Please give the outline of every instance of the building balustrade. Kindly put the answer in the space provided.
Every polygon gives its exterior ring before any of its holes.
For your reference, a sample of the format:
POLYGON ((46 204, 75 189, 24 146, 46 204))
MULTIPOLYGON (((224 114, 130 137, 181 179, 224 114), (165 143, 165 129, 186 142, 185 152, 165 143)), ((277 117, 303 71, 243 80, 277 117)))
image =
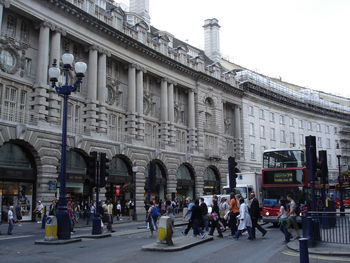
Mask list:
POLYGON ((26 109, 18 109, 15 107, 10 106, 12 105, 1 105, 0 108, 0 119, 4 121, 8 121, 18 123, 28 124, 35 125, 38 123, 38 116, 33 111, 29 111, 26 109))

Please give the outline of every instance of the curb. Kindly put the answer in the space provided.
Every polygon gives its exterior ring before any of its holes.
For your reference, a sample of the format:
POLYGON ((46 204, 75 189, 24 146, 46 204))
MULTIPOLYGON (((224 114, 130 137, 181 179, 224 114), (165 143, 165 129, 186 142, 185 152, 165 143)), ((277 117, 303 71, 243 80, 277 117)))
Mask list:
POLYGON ((91 235, 93 234, 89 235, 81 235, 75 237, 79 239, 84 238, 97 239, 110 237, 113 235, 110 233, 104 233, 106 234, 91 235))
POLYGON ((83 240, 80 238, 72 238, 74 239, 60 240, 47 241, 43 240, 37 240, 33 243, 35 244, 48 245, 61 245, 73 243, 77 242, 81 242, 83 240))
MULTIPOLYGON (((309 255, 310 254, 326 256, 350 256, 350 252, 325 251, 316 251, 312 248, 308 248, 309 255)), ((299 252, 299 246, 295 247, 291 244, 293 242, 289 242, 288 244, 287 242, 287 247, 291 250, 296 251, 294 252, 299 252)), ((296 243, 298 242, 292 241, 296 243)))
MULTIPOLYGON (((170 252, 174 252, 186 249, 203 243, 214 240, 213 239, 213 237, 207 237, 203 239, 199 239, 194 242, 189 243, 181 246, 169 246, 165 244, 161 244, 156 242, 149 245, 142 246, 141 250, 142 249, 144 251, 155 251, 170 252)), ((174 243, 177 243, 174 241, 173 239, 174 243)))

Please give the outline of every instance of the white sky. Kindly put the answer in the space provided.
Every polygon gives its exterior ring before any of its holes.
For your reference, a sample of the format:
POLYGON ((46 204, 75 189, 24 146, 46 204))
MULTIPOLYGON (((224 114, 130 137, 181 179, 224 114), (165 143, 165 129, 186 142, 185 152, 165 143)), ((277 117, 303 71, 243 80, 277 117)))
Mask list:
MULTIPOLYGON (((196 47, 204 49, 204 32, 202 27, 206 18, 219 18, 221 52, 224 57, 228 57, 230 61, 272 77, 282 77, 282 80, 306 87, 348 97, 350 97, 350 78, 345 77, 350 75, 350 36, 349 32, 350 22, 350 0, 150 0, 150 8, 151 24, 159 29, 167 31, 176 37, 196 47)), ((129 4, 129 0, 115 0, 121 3, 129 4)))

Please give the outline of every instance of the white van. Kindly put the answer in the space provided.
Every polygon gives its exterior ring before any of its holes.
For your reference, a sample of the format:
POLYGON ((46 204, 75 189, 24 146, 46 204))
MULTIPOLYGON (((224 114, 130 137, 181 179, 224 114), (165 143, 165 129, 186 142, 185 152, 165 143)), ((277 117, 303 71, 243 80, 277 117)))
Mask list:
MULTIPOLYGON (((212 209, 213 203, 212 204, 213 195, 204 195, 206 196, 201 196, 201 198, 203 198, 208 208, 208 213, 211 213, 212 209)), ((220 195, 216 195, 218 198, 218 203, 220 203, 220 201, 222 198, 226 198, 226 199, 228 203, 230 199, 230 195, 224 194, 220 195)))

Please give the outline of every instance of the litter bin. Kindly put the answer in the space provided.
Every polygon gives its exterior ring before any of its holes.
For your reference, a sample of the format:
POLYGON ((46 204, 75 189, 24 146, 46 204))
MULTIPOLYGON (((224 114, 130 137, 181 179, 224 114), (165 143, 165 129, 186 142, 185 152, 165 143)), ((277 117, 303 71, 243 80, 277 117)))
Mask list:
POLYGON ((165 243, 169 245, 173 245, 172 238, 173 233, 172 226, 172 219, 168 216, 162 216, 159 221, 158 228, 158 241, 161 243, 165 243))
POLYGON ((48 216, 46 220, 45 229, 45 240, 48 241, 57 240, 57 220, 55 216, 48 216))

